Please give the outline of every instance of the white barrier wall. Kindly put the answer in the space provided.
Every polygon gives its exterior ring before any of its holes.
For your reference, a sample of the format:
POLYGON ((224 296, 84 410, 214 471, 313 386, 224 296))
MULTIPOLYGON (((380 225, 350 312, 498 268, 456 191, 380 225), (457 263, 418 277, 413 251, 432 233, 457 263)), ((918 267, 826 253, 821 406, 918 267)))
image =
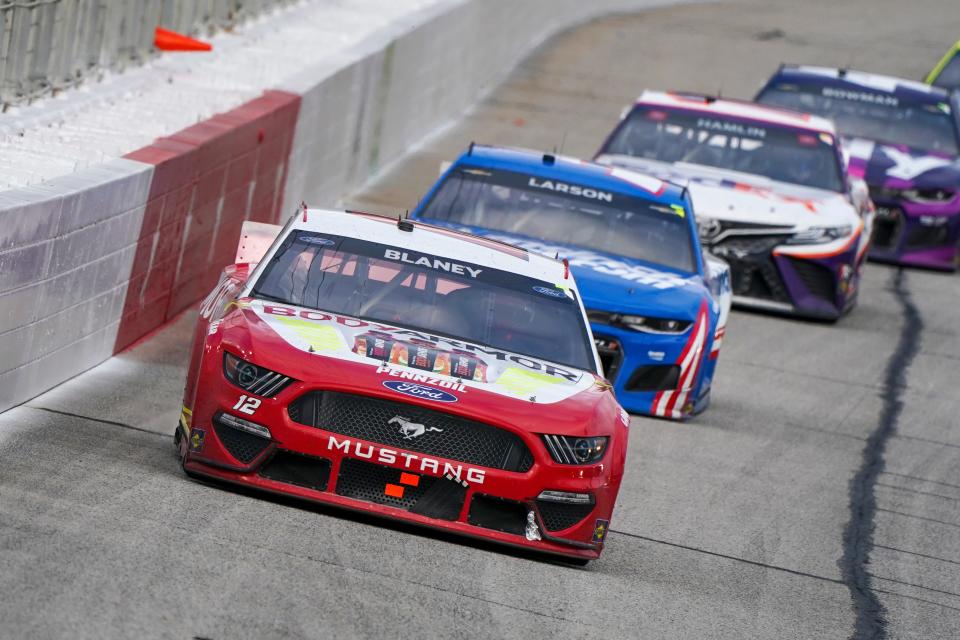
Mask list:
MULTIPOLYGON (((284 81, 263 96, 140 150, 157 166, 130 160, 116 160, 32 187, 0 192, 0 411, 23 402, 93 366, 166 319, 171 306, 152 302, 157 288, 141 284, 173 279, 180 309, 203 293, 176 287, 177 272, 191 260, 190 239, 206 229, 197 225, 209 218, 233 233, 261 199, 267 212, 268 192, 262 199, 256 177, 271 174, 270 167, 259 167, 257 158, 273 158, 278 147, 271 135, 282 130, 270 109, 255 117, 246 113, 288 94, 290 108, 298 108, 285 184, 281 184, 285 212, 304 199, 314 206, 332 205, 402 156, 432 131, 453 120, 504 77, 529 52, 553 34, 586 20, 613 12, 634 11, 684 0, 446 0, 396 22, 352 48, 284 81), (229 153, 237 139, 244 154, 233 163, 229 153), (127 292, 132 270, 139 285, 127 292), (236 164, 237 172, 213 161, 236 164), (161 260, 171 252, 181 258, 161 260)), ((211 241, 219 248, 237 240, 215 230, 211 241)))
POLYGON ((93 366, 111 356, 152 173, 152 166, 127 160, 114 161, 39 185, 0 193, 0 412, 24 401, 93 366))
POLYGON ((508 74, 528 54, 552 35, 588 20, 611 13, 631 12, 686 0, 449 0, 392 25, 336 60, 308 70, 281 83, 277 88, 302 95, 284 202, 288 209, 304 199, 312 206, 332 206, 390 164, 397 161, 429 133, 455 119, 508 74))

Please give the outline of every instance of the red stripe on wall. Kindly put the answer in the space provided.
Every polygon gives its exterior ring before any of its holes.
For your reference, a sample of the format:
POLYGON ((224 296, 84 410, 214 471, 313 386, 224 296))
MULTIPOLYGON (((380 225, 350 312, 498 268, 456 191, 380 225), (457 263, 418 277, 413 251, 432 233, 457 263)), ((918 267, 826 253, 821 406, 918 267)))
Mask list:
POLYGON ((233 262, 243 221, 277 222, 280 218, 280 207, 300 100, 299 95, 269 90, 260 97, 128 154, 127 158, 155 165, 114 352, 124 349, 140 337, 163 324, 208 293, 216 283, 223 267, 233 262))

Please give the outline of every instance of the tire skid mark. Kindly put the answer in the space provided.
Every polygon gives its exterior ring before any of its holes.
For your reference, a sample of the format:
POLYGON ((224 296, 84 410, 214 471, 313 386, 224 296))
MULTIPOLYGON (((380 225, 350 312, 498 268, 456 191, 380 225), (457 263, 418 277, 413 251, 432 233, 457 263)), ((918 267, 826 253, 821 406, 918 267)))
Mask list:
POLYGON ((850 518, 843 532, 843 553, 837 564, 853 601, 856 619, 851 637, 855 640, 875 639, 880 640, 887 637, 885 610, 879 599, 868 569, 870 562, 877 509, 876 490, 878 476, 886 470, 884 456, 888 440, 896 435, 898 422, 904 406, 903 393, 907 385, 907 370, 919 351, 923 322, 918 310, 904 285, 905 275, 901 268, 892 273, 890 290, 901 307, 903 320, 895 350, 887 362, 881 391, 883 406, 878 425, 867 439, 862 455, 861 466, 849 483, 849 504, 850 518))

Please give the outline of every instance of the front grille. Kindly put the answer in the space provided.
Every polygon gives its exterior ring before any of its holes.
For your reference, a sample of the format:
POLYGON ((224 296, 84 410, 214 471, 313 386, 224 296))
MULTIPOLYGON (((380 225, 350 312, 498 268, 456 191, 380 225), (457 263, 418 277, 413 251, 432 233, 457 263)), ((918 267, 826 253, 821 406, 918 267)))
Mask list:
POLYGON ((791 236, 783 234, 758 236, 751 235, 743 236, 732 236, 712 246, 712 252, 725 258, 727 254, 733 253, 737 257, 764 257, 770 254, 775 247, 785 242, 791 236))
POLYGON ((260 476, 277 481, 321 491, 326 490, 331 467, 330 461, 325 459, 288 451, 277 451, 263 466, 259 472, 260 476))
POLYGON ((468 516, 468 524, 503 532, 519 535, 524 535, 529 511, 528 507, 522 503, 482 494, 475 494, 472 499, 468 516))
POLYGON ((427 491, 437 479, 433 477, 408 474, 417 477, 417 485, 400 484, 403 471, 354 459, 342 459, 336 486, 336 493, 342 496, 364 501, 393 506, 409 511, 427 491), (385 493, 388 484, 404 488, 400 495, 389 495, 385 493))
POLYGON ((532 467, 533 459, 529 450, 518 436, 510 432, 487 424, 408 404, 364 396, 326 391, 308 393, 291 403, 288 412, 293 421, 335 433, 395 447, 486 467, 526 473, 532 467))
POLYGON ((626 391, 658 391, 671 390, 677 388, 680 374, 680 365, 645 365, 637 368, 631 376, 626 385, 626 391))
POLYGON ((611 382, 615 380, 623 359, 623 352, 621 344, 615 339, 601 335, 595 334, 595 343, 599 354, 605 377, 611 382))
POLYGON ((879 249, 894 249, 897 245, 903 224, 903 212, 897 207, 878 206, 874 224, 871 242, 873 247, 879 249))
POLYGON ((807 260, 789 258, 790 263, 801 281, 811 294, 832 304, 836 304, 836 280, 831 269, 807 260))
POLYGON ((732 236, 710 247, 710 252, 727 261, 730 265, 733 293, 739 296, 790 303, 790 297, 771 255, 773 249, 784 242, 790 236, 786 235, 766 235, 764 236, 732 236))
POLYGON ((945 245, 948 241, 949 229, 947 224, 942 224, 937 226, 920 226, 911 230, 907 236, 906 245, 911 248, 934 247, 945 245))
POLYGON ((423 516, 452 521, 459 518, 466 496, 467 489, 464 485, 452 478, 445 477, 436 479, 425 493, 412 508, 411 511, 423 516))
POLYGON ((240 462, 248 464, 263 452, 270 445, 270 440, 252 434, 245 431, 241 431, 225 425, 215 420, 213 424, 217 437, 229 453, 240 462))
POLYGON ((542 500, 538 500, 537 504, 540 515, 546 530, 551 531, 561 531, 569 528, 584 520, 594 509, 594 504, 568 504, 542 500))

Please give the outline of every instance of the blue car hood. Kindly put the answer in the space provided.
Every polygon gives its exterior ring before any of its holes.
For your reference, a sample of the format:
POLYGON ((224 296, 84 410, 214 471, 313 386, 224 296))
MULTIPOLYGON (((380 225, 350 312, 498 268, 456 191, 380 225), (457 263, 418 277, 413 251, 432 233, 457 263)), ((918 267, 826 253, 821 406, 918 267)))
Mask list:
POLYGON ((596 310, 695 321, 702 302, 708 298, 709 294, 701 275, 684 275, 638 260, 588 249, 530 238, 525 236, 467 226, 444 224, 427 218, 425 221, 505 242, 542 254, 567 258, 586 308, 596 310))

